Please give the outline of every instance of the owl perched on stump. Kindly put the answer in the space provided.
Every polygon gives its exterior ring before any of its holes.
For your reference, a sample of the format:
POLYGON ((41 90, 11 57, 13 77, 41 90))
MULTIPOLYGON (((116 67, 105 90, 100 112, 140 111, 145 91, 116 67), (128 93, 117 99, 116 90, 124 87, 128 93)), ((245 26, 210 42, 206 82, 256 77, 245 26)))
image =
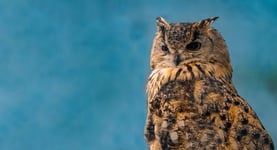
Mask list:
POLYGON ((149 146, 150 150, 196 150, 200 149, 213 150, 274 150, 273 142, 270 136, 249 104, 243 98, 239 96, 232 82, 232 68, 227 47, 223 38, 218 31, 211 27, 211 23, 215 21, 218 17, 213 17, 193 23, 167 23, 163 17, 156 18, 158 29, 152 45, 150 64, 152 70, 147 82, 148 110, 145 131, 145 138, 149 146))

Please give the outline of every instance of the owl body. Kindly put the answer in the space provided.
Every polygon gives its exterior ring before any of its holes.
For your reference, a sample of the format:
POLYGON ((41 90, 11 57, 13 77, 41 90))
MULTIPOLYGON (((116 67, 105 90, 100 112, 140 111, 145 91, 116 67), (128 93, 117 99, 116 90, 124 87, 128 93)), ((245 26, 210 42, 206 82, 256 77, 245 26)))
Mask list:
POLYGON ((213 149, 217 150, 232 149, 263 149, 265 150, 274 149, 272 139, 265 129, 252 108, 244 99, 239 96, 232 82, 232 69, 226 44, 220 34, 209 25, 217 18, 215 17, 207 19, 194 23, 178 23, 168 24, 161 16, 157 20, 158 30, 155 37, 151 53, 151 73, 148 79, 147 85, 148 103, 148 111, 145 129, 145 138, 149 146, 150 150, 179 150, 202 149, 213 149))

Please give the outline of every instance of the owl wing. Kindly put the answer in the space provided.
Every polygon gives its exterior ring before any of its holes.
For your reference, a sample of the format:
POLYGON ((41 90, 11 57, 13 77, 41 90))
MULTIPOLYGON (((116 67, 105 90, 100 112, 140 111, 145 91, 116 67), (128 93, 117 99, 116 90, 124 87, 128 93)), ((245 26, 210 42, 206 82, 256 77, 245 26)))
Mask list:
POLYGON ((251 107, 244 99, 237 95, 230 99, 226 100, 231 102, 230 108, 227 114, 227 115, 229 119, 221 118, 223 123, 227 121, 228 127, 227 125, 225 129, 228 133, 228 140, 227 138, 228 143, 230 143, 229 147, 232 149, 239 148, 253 149, 274 150, 274 147, 272 139, 262 124, 255 112, 251 107))

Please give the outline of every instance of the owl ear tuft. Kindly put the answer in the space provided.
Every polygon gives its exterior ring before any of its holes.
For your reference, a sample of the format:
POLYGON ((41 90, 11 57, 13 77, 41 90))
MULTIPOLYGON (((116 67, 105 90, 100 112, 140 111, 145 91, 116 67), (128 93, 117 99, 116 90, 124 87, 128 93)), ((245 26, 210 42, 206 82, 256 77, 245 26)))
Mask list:
POLYGON ((199 26, 201 28, 206 27, 211 25, 209 24, 212 24, 215 20, 219 18, 218 16, 214 17, 213 17, 199 21, 197 24, 197 26, 199 26))
POLYGON ((168 23, 167 22, 163 17, 158 17, 157 16, 156 21, 158 28, 158 30, 162 31, 167 30, 170 28, 170 24, 168 23))

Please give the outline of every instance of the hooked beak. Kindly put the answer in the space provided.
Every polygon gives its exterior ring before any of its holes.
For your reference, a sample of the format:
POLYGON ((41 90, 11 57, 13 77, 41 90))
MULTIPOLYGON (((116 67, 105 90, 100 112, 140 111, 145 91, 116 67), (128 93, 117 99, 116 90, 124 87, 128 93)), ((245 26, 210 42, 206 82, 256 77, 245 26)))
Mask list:
POLYGON ((176 53, 174 57, 174 62, 176 66, 179 65, 180 61, 180 57, 179 54, 176 53))

